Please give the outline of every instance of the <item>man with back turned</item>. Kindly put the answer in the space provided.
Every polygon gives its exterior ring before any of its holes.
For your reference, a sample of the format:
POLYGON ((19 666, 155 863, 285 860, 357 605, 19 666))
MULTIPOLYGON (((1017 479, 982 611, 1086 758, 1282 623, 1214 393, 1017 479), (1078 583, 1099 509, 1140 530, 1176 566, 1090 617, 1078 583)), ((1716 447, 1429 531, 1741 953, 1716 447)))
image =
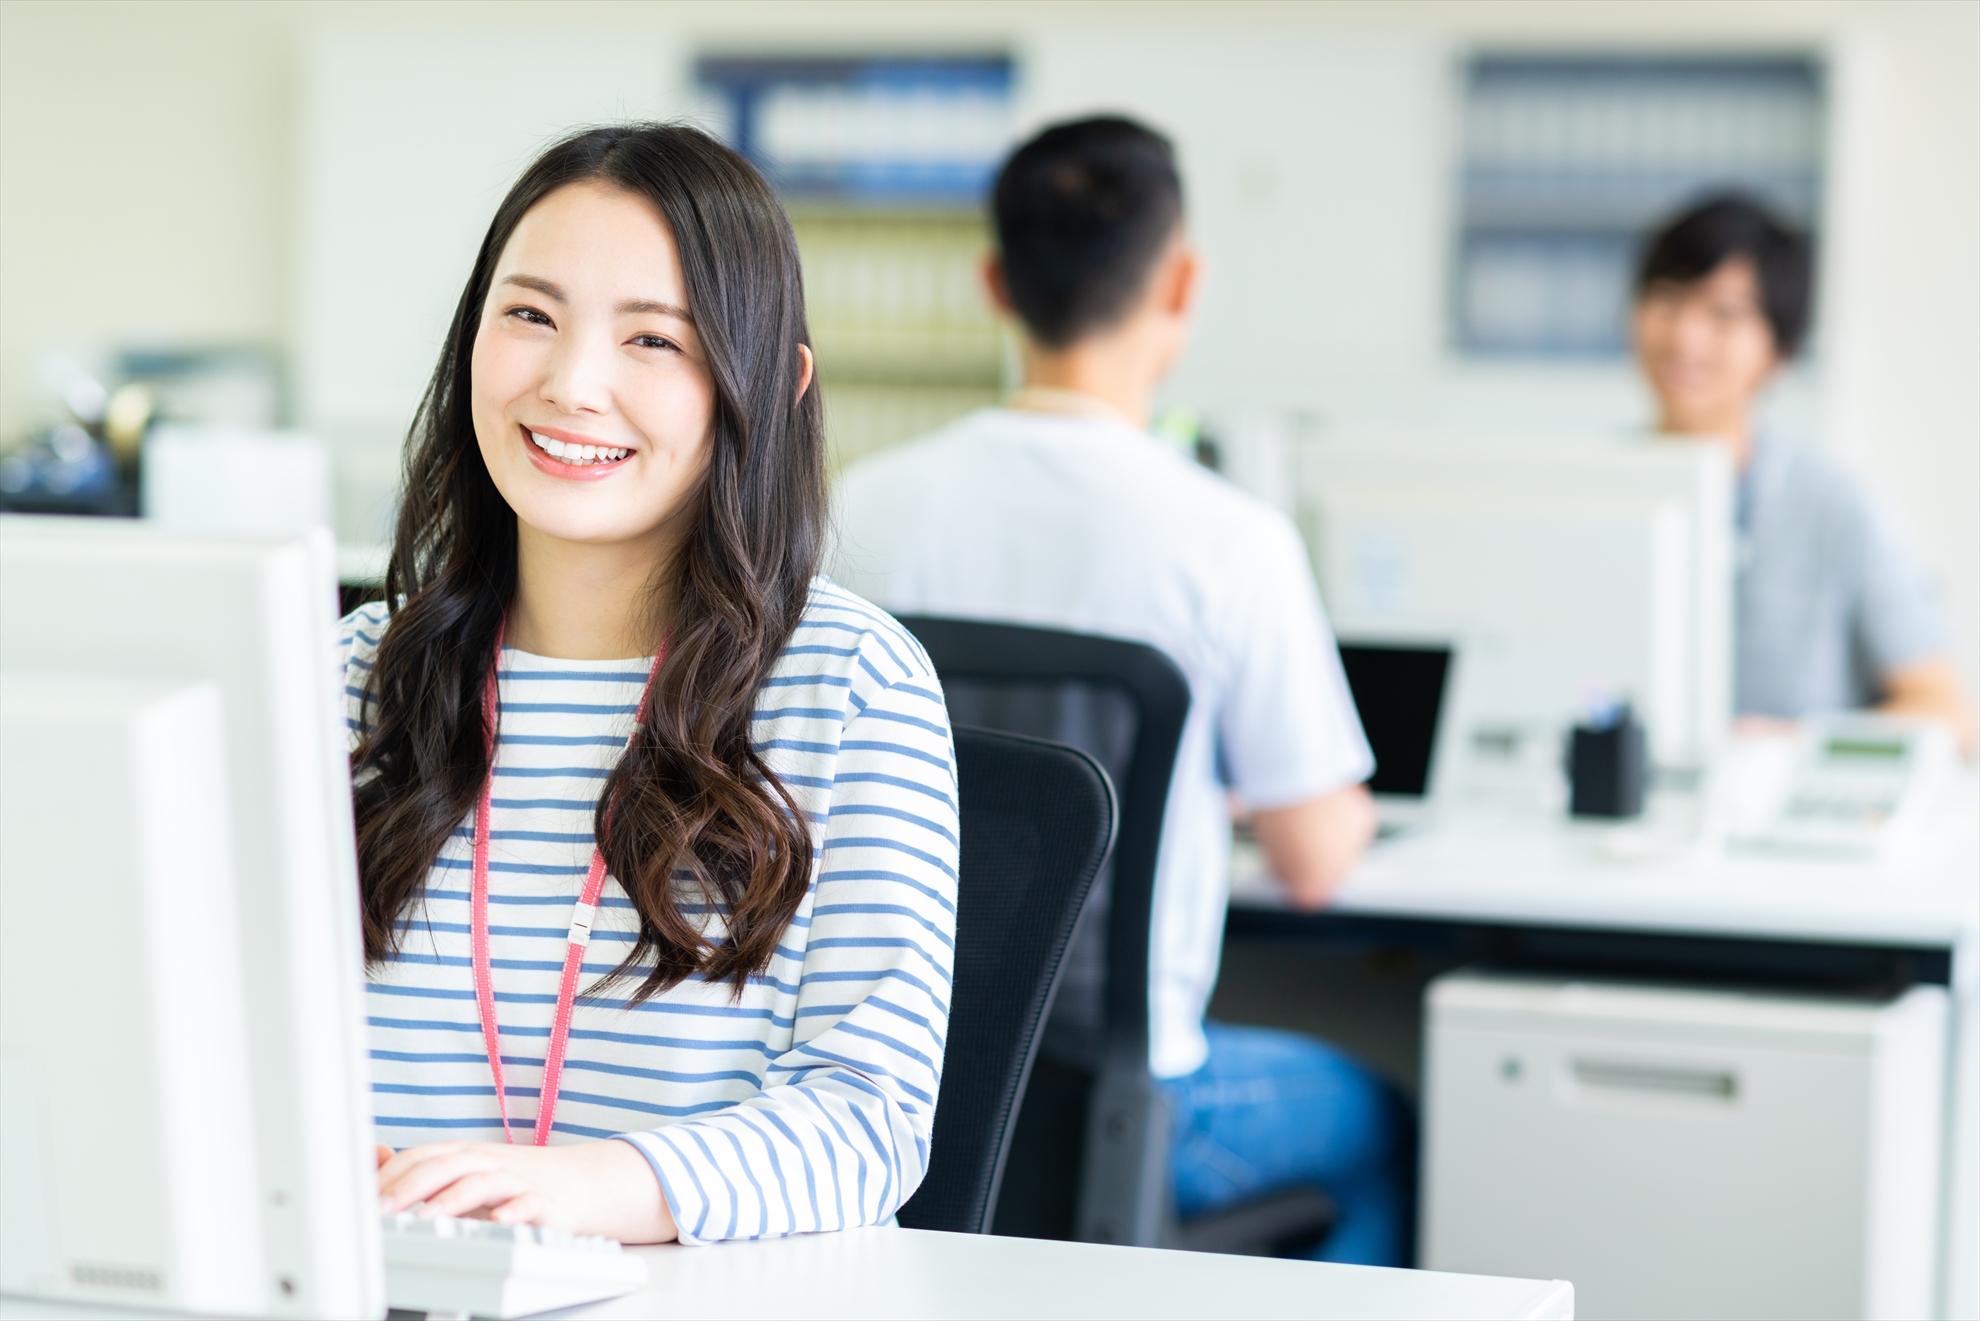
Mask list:
POLYGON ((990 296, 1020 327, 1025 383, 1007 402, 853 466, 838 488, 839 580, 895 611, 994 620, 1135 639, 1163 649, 1188 677, 1192 699, 1164 823, 1151 945, 1151 1068, 1173 1101, 1176 1209, 1186 1218, 1291 1186, 1318 1185, 1335 1199, 1340 1217, 1315 1256, 1364 1264, 1407 1265, 1411 1120, 1396 1093, 1346 1054, 1301 1034, 1205 1022, 1219 958, 1229 882, 1231 799, 1248 811, 1270 867, 1296 905, 1321 907, 1372 836, 1374 813, 1364 782, 1373 767, 1300 539, 1287 518, 1148 435, 1152 395, 1184 345, 1199 268, 1185 231, 1180 181, 1169 142, 1127 119, 1100 118, 1051 126, 1020 148, 1003 167, 994 194, 997 251, 985 264, 990 296))

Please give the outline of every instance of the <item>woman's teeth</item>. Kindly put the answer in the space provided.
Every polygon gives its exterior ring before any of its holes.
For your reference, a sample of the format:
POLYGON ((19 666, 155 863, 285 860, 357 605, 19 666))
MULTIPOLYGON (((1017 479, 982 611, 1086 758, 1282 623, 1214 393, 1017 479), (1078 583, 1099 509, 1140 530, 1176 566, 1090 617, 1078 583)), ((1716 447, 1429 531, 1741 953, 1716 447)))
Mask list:
POLYGON ((526 430, 526 435, 533 444, 565 463, 580 466, 593 463, 613 462, 627 457, 631 451, 626 448, 597 446, 567 443, 526 430))

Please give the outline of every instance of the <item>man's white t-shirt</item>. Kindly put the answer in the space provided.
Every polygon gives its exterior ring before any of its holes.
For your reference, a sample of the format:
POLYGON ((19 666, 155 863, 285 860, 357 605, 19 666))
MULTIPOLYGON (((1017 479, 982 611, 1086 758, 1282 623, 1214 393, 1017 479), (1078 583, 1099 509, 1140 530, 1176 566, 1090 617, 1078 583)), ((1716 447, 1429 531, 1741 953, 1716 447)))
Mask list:
POLYGON ((988 409, 852 466, 835 492, 836 549, 832 577, 891 611, 998 620, 1121 637, 1154 645, 1175 660, 1190 682, 1192 701, 1168 803, 1159 858, 1151 955, 1151 1067, 1164 1078, 1194 1072, 1208 1055, 1201 1025, 1218 970, 1229 881, 1230 833, 1227 790, 1255 810, 1289 806, 1363 780, 1373 766, 1301 541, 1286 517, 1123 421, 1095 416, 988 409))

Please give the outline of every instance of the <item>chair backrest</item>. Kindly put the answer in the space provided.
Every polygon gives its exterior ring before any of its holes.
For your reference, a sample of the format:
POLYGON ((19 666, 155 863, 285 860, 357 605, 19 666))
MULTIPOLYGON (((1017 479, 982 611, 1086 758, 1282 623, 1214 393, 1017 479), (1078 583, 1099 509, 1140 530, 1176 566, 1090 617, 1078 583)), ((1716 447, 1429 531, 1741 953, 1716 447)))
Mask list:
POLYGON ((1051 993, 1078 916, 1113 843, 1117 817, 1114 789, 1098 763, 1076 749, 1033 738, 959 725, 953 727, 959 784, 961 837, 955 958, 948 1034, 928 1169, 921 1186, 897 1214, 904 1227, 988 1233, 1017 1115, 1051 993))
POLYGON ((1034 1161, 1017 1154, 1019 1185, 1041 1176, 1053 1184, 1034 1199, 1044 1206, 1078 1203, 1076 1218, 1064 1225, 998 1220, 998 1231, 1147 1244, 1158 1242, 1166 1189, 1167 1121, 1161 1094, 1148 1075, 1150 936, 1155 876, 1164 812, 1190 698, 1187 679, 1160 649, 1128 640, 975 620, 902 615, 901 621, 923 643, 942 681, 953 719, 1080 746, 1114 776, 1120 795, 1120 835, 1111 864, 1096 886, 1062 978, 1047 1034, 1059 1042, 1077 1039, 1090 1021, 1092 1041, 1070 1055, 1048 1044, 1046 1070, 1055 1076, 1027 1105, 1024 1142, 1054 1149, 1034 1161), (1056 1121, 1034 1112, 1049 1103, 1067 1112, 1056 1121), (1049 1136, 1055 1124, 1084 1129, 1084 1134, 1049 1136))

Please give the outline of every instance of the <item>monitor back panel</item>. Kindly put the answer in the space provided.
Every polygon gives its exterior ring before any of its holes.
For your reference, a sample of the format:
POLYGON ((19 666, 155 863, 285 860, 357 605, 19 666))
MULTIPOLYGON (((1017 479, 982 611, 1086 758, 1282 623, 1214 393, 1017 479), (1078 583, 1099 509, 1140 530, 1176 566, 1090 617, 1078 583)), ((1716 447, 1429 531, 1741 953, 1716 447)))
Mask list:
POLYGON ((377 1315, 384 1298, 376 1226, 355 862, 343 720, 333 661, 336 611, 334 555, 328 539, 174 533, 135 521, 0 517, 0 673, 214 685, 219 694, 240 936, 235 950, 246 984, 254 1105, 254 1146, 266 1261, 263 1313, 276 1316, 377 1315))

